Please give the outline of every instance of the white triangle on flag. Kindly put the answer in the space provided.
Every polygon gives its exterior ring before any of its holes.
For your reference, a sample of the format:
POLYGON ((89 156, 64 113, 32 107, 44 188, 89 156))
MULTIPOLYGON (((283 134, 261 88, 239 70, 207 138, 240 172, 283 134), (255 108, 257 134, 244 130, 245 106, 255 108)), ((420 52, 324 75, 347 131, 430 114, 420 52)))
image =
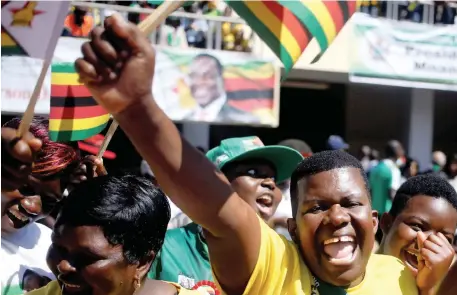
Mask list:
POLYGON ((65 19, 70 5, 70 1, 11 1, 1 8, 1 23, 2 27, 18 44, 30 57, 45 59, 46 57, 51 58, 58 39, 62 32, 65 19))

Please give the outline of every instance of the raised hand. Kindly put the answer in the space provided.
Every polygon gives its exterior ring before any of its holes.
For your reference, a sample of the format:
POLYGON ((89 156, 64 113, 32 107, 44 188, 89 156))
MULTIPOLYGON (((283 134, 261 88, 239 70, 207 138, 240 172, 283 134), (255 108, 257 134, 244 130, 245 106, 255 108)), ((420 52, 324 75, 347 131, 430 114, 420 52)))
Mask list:
MULTIPOLYGON (((41 148, 42 142, 36 138, 29 132, 25 134, 20 138, 17 137, 17 130, 10 128, 2 128, 1 133, 2 142, 1 181, 1 188, 2 192, 12 192, 24 185, 30 176, 34 159, 35 159, 36 155, 41 148)), ((3 196, 2 198, 2 204, 3 202, 3 196)))
POLYGON ((104 21, 104 28, 97 27, 91 32, 90 41, 83 44, 82 49, 83 58, 76 59, 75 66, 81 82, 85 84, 99 104, 114 116, 131 105, 146 99, 151 99, 152 85, 155 63, 155 53, 149 41, 136 26, 123 20, 119 15, 115 14, 104 21))
MULTIPOLYGON (((442 233, 435 234, 431 234, 427 237, 423 232, 419 232, 417 236, 420 254, 418 269, 416 280, 418 287, 421 291, 431 291, 443 280, 446 275, 453 260, 455 253, 452 246, 442 233)), ((424 292, 420 294, 430 294, 434 292, 424 292)))

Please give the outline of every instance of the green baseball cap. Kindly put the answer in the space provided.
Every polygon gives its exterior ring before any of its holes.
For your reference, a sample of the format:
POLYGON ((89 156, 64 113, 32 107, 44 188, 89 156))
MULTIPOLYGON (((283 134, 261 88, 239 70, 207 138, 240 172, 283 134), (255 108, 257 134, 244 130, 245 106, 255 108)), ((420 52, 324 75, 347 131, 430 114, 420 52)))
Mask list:
POLYGON ((231 138, 223 140, 218 147, 216 147, 207 152, 206 156, 210 160, 220 169, 227 164, 234 161, 239 161, 251 159, 264 159, 270 162, 275 166, 277 175, 277 184, 291 177, 292 173, 300 162, 303 160, 303 156, 297 151, 291 148, 277 145, 265 146, 259 138, 255 136, 251 136, 249 137, 231 138))

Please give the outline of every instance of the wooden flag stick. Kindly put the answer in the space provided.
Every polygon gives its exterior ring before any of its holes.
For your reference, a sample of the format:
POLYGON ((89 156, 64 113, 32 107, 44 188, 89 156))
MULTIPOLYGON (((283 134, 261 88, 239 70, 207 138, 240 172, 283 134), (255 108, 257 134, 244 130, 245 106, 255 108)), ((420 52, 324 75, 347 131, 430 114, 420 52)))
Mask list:
POLYGON ((29 127, 32 121, 34 116, 34 112, 37 101, 38 101, 42 86, 46 77, 47 72, 50 66, 52 61, 52 57, 45 59, 40 73, 36 84, 32 93, 31 99, 30 99, 26 110, 23 116, 19 127, 17 131, 17 137, 21 138, 29 129, 29 127))
POLYGON ((118 125, 117 121, 113 120, 113 121, 105 136, 104 140, 98 152, 97 157, 101 159, 102 159, 103 156, 106 150, 108 145, 112 138, 119 124, 118 125))
MULTIPOLYGON (((168 16, 180 7, 181 7, 185 0, 181 0, 177 1, 166 1, 160 5, 160 6, 138 25, 138 28, 147 36, 153 32, 168 16)), ((97 155, 98 158, 102 159, 103 155, 107 148, 118 126, 117 122, 113 120, 112 124, 106 134, 103 142, 97 155)))

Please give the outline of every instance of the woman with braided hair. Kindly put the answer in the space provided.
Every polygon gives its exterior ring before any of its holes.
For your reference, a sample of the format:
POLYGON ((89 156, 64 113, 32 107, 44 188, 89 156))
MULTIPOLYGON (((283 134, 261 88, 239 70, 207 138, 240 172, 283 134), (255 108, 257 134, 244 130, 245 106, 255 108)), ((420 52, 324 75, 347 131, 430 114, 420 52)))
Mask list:
POLYGON ((32 122, 28 132, 20 138, 17 137, 17 130, 21 122, 20 118, 14 118, 3 125, 1 134, 2 138, 1 187, 2 191, 1 206, 2 213, 1 232, 1 263, 6 266, 0 277, 3 295, 14 295, 23 293, 20 282, 26 269, 33 269, 42 276, 53 277, 45 262, 46 253, 51 243, 51 230, 35 221, 46 217, 62 199, 66 191, 70 190, 74 184, 91 177, 106 173, 100 160, 92 157, 82 159, 76 142, 66 143, 60 143, 51 141, 48 136, 49 121, 45 118, 35 117, 32 122))

